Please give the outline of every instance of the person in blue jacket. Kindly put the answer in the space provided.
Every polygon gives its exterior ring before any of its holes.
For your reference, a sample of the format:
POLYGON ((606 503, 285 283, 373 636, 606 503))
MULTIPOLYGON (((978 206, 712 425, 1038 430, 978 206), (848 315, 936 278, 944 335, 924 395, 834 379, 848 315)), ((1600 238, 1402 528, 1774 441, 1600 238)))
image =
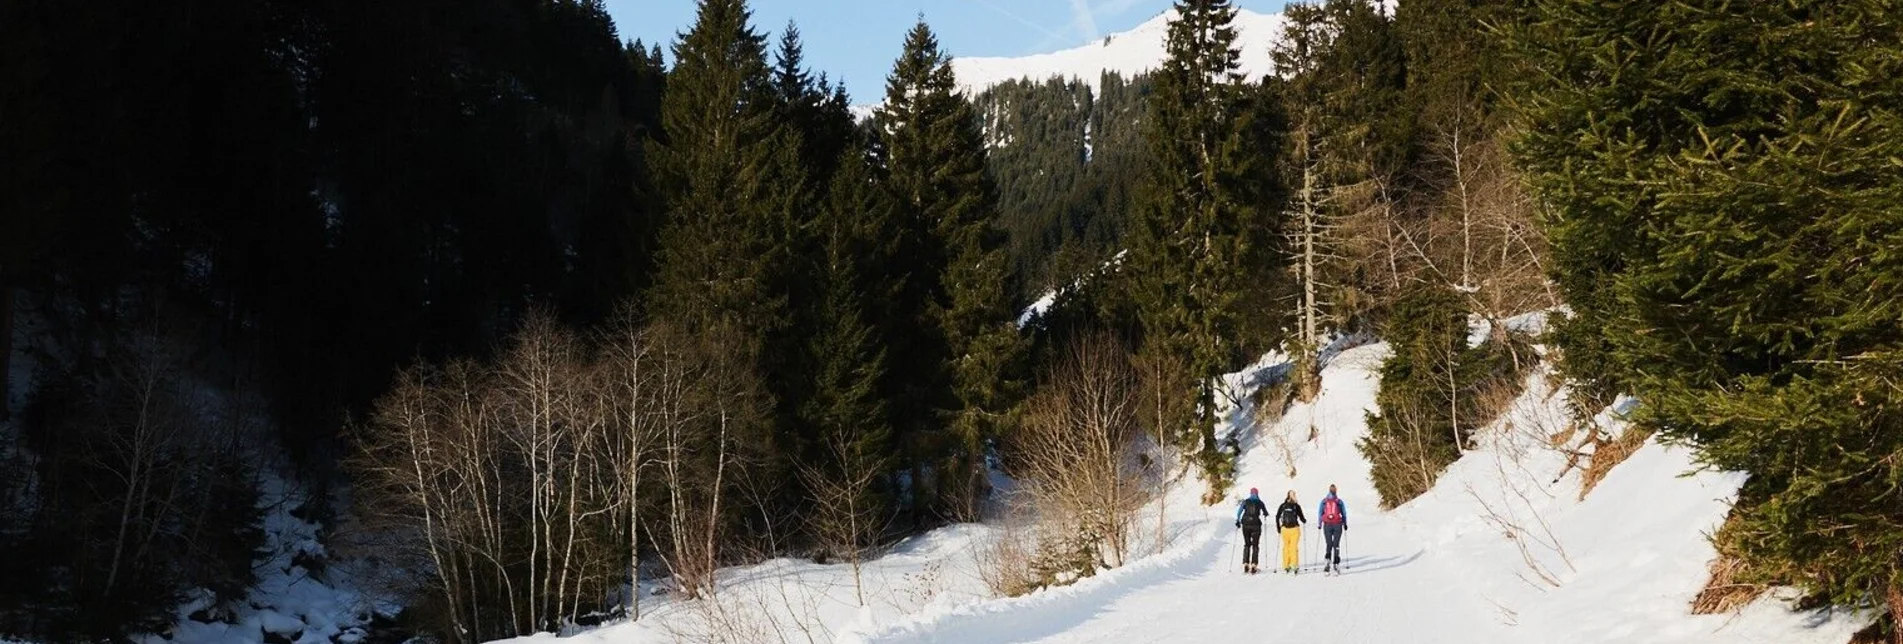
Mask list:
POLYGON ((1347 512, 1345 504, 1338 496, 1336 486, 1331 484, 1318 509, 1320 527, 1323 532, 1326 544, 1325 563, 1324 571, 1339 574, 1341 561, 1339 549, 1341 538, 1347 527, 1347 512))
POLYGON ((1269 513, 1266 504, 1261 500, 1257 489, 1251 487, 1248 498, 1239 505, 1236 514, 1236 527, 1242 530, 1244 540, 1243 559, 1243 572, 1249 574, 1258 573, 1258 561, 1264 516, 1269 513))

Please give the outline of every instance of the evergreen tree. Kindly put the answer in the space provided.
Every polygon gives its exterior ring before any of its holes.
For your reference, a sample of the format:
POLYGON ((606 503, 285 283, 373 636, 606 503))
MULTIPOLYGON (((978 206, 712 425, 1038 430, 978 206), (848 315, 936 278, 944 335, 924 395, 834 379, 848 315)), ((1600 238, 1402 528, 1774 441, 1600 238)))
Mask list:
POLYGON ((1144 351, 1161 351, 1187 357, 1183 382, 1197 382, 1200 403, 1196 417, 1182 419, 1178 439, 1199 464, 1216 500, 1225 488, 1231 467, 1214 434, 1214 379, 1241 354, 1236 331, 1241 296, 1254 274, 1251 263, 1268 227, 1263 211, 1270 157, 1263 154, 1252 92, 1242 81, 1233 20, 1236 9, 1226 0, 1186 0, 1176 3, 1177 18, 1170 22, 1166 61, 1155 74, 1146 139, 1151 158, 1132 225, 1127 273, 1144 335, 1144 351))
MULTIPOLYGON (((768 336, 763 364, 767 365, 767 382, 779 405, 776 422, 777 442, 789 458, 785 464, 802 466, 823 454, 827 445, 826 429, 801 408, 821 393, 817 388, 841 383, 822 383, 823 372, 839 357, 809 354, 805 347, 841 331, 833 327, 840 303, 828 282, 827 267, 831 261, 861 261, 855 257, 828 258, 827 190, 844 154, 857 158, 856 132, 842 91, 805 69, 803 47, 797 26, 790 21, 781 35, 771 80, 773 121, 800 142, 793 154, 804 177, 796 195, 784 241, 790 269, 780 277, 787 292, 790 320, 768 336)), ((784 498, 775 503, 797 511, 814 495, 802 493, 798 486, 786 486, 778 491, 784 498)))
POLYGON ((1518 65, 1512 98, 1523 133, 1516 151, 1541 199, 1551 208, 1556 277, 1575 313, 1561 327, 1562 366, 1595 397, 1627 391, 1641 398, 1639 423, 1698 446, 1706 464, 1749 473, 1723 547, 1745 557, 1753 581, 1797 584, 1840 605, 1887 607, 1892 637, 1903 638, 1903 563, 1896 557, 1903 521, 1893 488, 1903 473, 1903 426, 1896 412, 1903 340, 1903 268, 1895 251, 1903 225, 1903 119, 1895 99, 1903 89, 1903 13, 1884 0, 1663 4, 1606 0, 1583 3, 1545 2, 1509 39, 1518 65))
POLYGON ((1635 390, 1628 368, 1621 367, 1609 340, 1618 333, 1611 328, 1624 313, 1613 284, 1632 257, 1648 254, 1651 237, 1643 234, 1644 216, 1656 198, 1656 188, 1631 179, 1631 173, 1656 158, 1695 146, 1696 130, 1665 97, 1694 101, 1683 89, 1658 92, 1669 81, 1652 71, 1672 53, 1664 47, 1631 47, 1629 62, 1589 59, 1560 47, 1602 47, 1657 30, 1656 15, 1641 3, 1593 3, 1552 14, 1515 29, 1510 45, 1516 58, 1515 75, 1527 74, 1512 89, 1516 121, 1527 127, 1515 144, 1515 154, 1536 194, 1553 213, 1545 228, 1553 247, 1551 272, 1572 313, 1554 321, 1553 339, 1563 352, 1557 368, 1573 382, 1575 414, 1588 417, 1611 403, 1618 394, 1635 390), (1611 69, 1621 75, 1563 88, 1611 69), (1577 160, 1591 158, 1594 163, 1579 166, 1577 160), (1593 133, 1589 139, 1577 138, 1578 133, 1593 133), (1593 111, 1605 110, 1606 119, 1593 111))
MULTIPOLYGON (((865 275, 889 259, 892 204, 877 182, 867 159, 855 149, 842 157, 815 227, 820 249, 813 269, 819 289, 818 304, 810 308, 812 334, 803 347, 812 370, 812 392, 800 404, 800 419, 814 431, 814 446, 806 453, 804 470, 820 473, 829 481, 851 481, 870 474, 886 481, 885 469, 895 462, 890 421, 882 389, 889 367, 879 333, 870 313, 883 282, 865 275)), ((885 515, 872 490, 846 490, 864 496, 858 502, 872 508, 867 514, 885 515)))
POLYGON ((913 479, 918 503, 939 503, 938 510, 960 518, 973 517, 987 478, 983 477, 985 441, 1006 427, 1021 386, 1022 340, 1017 336, 1005 291, 1006 269, 996 225, 996 191, 985 169, 986 154, 976 112, 958 91, 948 58, 922 19, 911 31, 887 83, 886 103, 874 114, 875 127, 882 135, 890 186, 899 210, 897 274, 905 276, 894 324, 917 329, 893 329, 895 363, 919 366, 918 373, 900 378, 895 385, 897 422, 916 460, 913 479), (921 476, 928 465, 936 479, 928 482, 921 476))
POLYGON ((1380 332, 1393 351, 1381 369, 1381 388, 1377 396, 1378 414, 1368 414, 1369 433, 1357 446, 1371 464, 1371 476, 1384 507, 1397 507, 1430 489, 1441 472, 1466 450, 1469 439, 1489 418, 1484 405, 1498 387, 1518 387, 1511 351, 1503 343, 1489 342, 1469 349, 1467 314, 1461 296, 1443 284, 1418 284, 1399 299, 1380 332))
POLYGON ((809 189, 817 196, 824 192, 840 159, 847 152, 856 128, 849 110, 849 102, 843 86, 836 86, 822 73, 815 77, 804 65, 803 42, 797 25, 789 21, 781 35, 775 59, 773 86, 778 104, 777 122, 799 133, 801 138, 800 160, 808 176, 809 189))
POLYGON ((1405 99, 1406 60, 1391 20, 1368 0, 1330 0, 1324 3, 1289 5, 1283 37, 1271 53, 1280 74, 1277 85, 1289 121, 1287 181, 1291 190, 1288 212, 1291 262, 1298 291, 1297 392, 1305 401, 1318 392, 1319 349, 1329 326, 1351 331, 1370 328, 1378 322, 1386 306, 1405 289, 1395 249, 1401 229, 1395 204, 1403 198, 1405 173, 1411 162, 1412 111, 1405 99))
POLYGON ((657 315, 695 325, 726 323, 735 325, 750 345, 743 350, 757 355, 782 324, 787 305, 786 283, 791 241, 805 177, 799 165, 799 136, 775 120, 775 99, 762 36, 751 29, 745 0, 702 0, 695 24, 674 47, 674 61, 662 103, 663 140, 647 152, 667 213, 661 236, 660 259, 650 305, 657 315))

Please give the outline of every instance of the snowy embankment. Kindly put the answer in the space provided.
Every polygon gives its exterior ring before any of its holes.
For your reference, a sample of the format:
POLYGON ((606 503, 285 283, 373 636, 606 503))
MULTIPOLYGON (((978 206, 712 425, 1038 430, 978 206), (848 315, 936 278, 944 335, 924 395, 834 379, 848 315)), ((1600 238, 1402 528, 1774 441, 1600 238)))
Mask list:
POLYGON ((355 644, 371 637, 373 614, 394 615, 400 607, 357 591, 353 567, 361 564, 332 560, 321 542, 318 524, 299 516, 309 499, 298 487, 273 474, 259 479, 265 548, 253 568, 258 577, 256 585, 248 591, 246 600, 225 611, 219 610, 210 592, 200 590, 179 608, 177 625, 166 635, 150 635, 134 639, 149 644, 262 644, 275 641, 303 644, 355 644))
MULTIPOLYGON (((1314 575, 1321 559, 1320 532, 1304 529, 1299 558, 1310 575, 1239 575, 1231 506, 1196 506, 1194 479, 1168 492, 1170 543, 1144 545, 1150 556, 1072 585, 1014 598, 990 598, 979 572, 992 528, 960 525, 916 538, 867 566, 867 607, 858 608, 847 568, 783 560, 725 572, 720 602, 652 601, 641 622, 610 626, 576 637, 589 642, 697 641, 902 643, 985 642, 1258 641, 1294 637, 1306 642, 1718 642, 1841 643, 1866 622, 1861 616, 1791 611, 1780 598, 1764 598, 1733 615, 1692 616, 1688 604, 1702 586, 1713 551, 1705 536, 1721 522, 1742 480, 1735 474, 1697 471, 1687 449, 1648 442, 1580 500, 1581 473, 1553 443, 1572 429, 1564 408, 1565 391, 1543 367, 1529 376, 1525 391, 1427 494, 1393 511, 1381 511, 1356 443, 1366 432, 1365 414, 1373 409, 1385 344, 1343 345, 1326 363, 1320 397, 1258 427, 1245 393, 1285 367, 1275 355, 1226 380, 1239 403, 1224 411, 1224 429, 1242 448, 1236 498, 1256 486, 1272 504, 1292 488, 1313 520, 1320 494, 1335 483, 1349 506, 1350 528, 1343 542, 1344 575, 1314 575)), ((1280 541, 1268 535, 1261 557, 1265 569, 1276 568, 1280 541)), ((1610 409, 1597 420, 1616 429, 1617 417, 1610 409)), ((1537 332, 1537 318, 1508 325, 1537 332)), ((1137 525, 1155 525, 1154 513, 1137 525)))

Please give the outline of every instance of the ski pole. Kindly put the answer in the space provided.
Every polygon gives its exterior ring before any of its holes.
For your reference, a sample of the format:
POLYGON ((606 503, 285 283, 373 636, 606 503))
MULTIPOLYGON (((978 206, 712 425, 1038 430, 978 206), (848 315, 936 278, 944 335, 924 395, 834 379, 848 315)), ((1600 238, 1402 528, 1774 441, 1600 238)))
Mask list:
POLYGON ((1231 558, 1232 564, 1230 567, 1233 573, 1238 567, 1236 562, 1239 562, 1237 548, 1237 543, 1240 538, 1240 528, 1232 532, 1231 547, 1231 558))

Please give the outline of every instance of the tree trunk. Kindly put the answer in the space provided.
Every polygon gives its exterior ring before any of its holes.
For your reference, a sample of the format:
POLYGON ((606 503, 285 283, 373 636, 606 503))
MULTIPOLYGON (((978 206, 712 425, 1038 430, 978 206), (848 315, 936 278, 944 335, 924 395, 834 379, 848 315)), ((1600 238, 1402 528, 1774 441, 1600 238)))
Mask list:
POLYGON ((1450 350, 1448 355, 1447 368, 1450 390, 1449 410, 1453 436, 1457 454, 1465 455, 1464 441, 1459 426, 1459 399, 1460 393, 1457 379, 1458 357, 1457 352, 1450 350))
POLYGON ((10 411, 11 383, 9 378, 10 372, 10 360, 12 349, 14 306, 14 291, 10 285, 0 283, 0 421, 10 420, 10 411))
POLYGON ((1892 630, 1892 644, 1903 644, 1903 586, 1893 581, 1886 590, 1886 603, 1890 615, 1892 630))
POLYGON ((1313 166, 1305 162, 1300 194, 1302 222, 1301 245, 1301 279, 1303 291, 1300 338, 1300 356, 1296 363, 1297 397, 1304 402, 1311 402, 1319 395, 1319 294, 1317 288, 1317 245, 1320 225, 1318 207, 1315 201, 1316 178, 1313 166))
MULTIPOLYGON (((628 457, 630 471, 627 482, 628 486, 627 528, 628 532, 628 569, 629 589, 628 609, 631 621, 640 621, 640 595, 639 484, 642 454, 638 447, 630 450, 628 457)), ((637 439, 630 436, 631 445, 637 439)), ((631 423, 640 421, 630 418, 631 423)))
POLYGON ((1460 203, 1461 215, 1462 258, 1460 286, 1463 293, 1470 292, 1474 287, 1472 276, 1473 238, 1472 237, 1473 202, 1469 188, 1469 169, 1464 163, 1462 133, 1457 123, 1451 135, 1450 148, 1460 203))
POLYGON ((712 495, 704 539, 704 558, 699 564, 701 568, 700 582, 704 587, 704 591, 707 596, 712 596, 715 590, 713 574, 717 567, 718 523, 720 517, 724 477, 728 461, 728 436, 730 420, 726 409, 720 409, 719 432, 717 439, 715 475, 711 489, 712 495))

